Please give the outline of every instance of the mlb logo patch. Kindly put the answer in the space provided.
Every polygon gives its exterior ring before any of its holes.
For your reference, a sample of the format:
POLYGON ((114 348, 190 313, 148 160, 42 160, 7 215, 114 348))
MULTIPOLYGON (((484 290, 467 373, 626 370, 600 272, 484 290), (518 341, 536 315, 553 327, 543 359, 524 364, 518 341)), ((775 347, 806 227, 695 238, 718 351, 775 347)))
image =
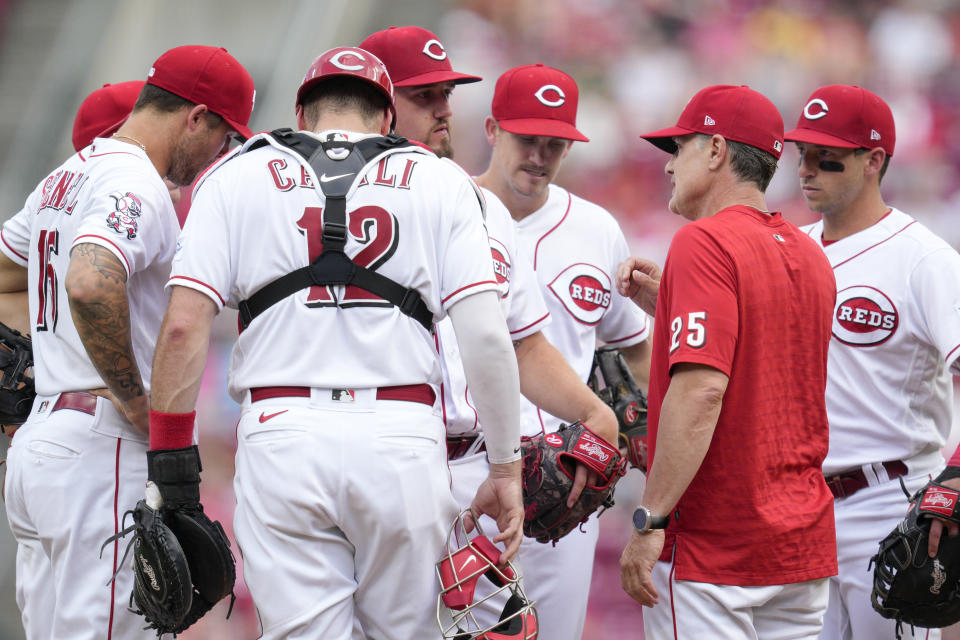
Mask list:
POLYGON ((352 403, 355 402, 355 390, 349 389, 332 389, 332 400, 336 402, 352 403))
POLYGON ((920 510, 944 516, 951 516, 955 509, 960 496, 960 492, 948 488, 942 487, 930 486, 926 490, 921 501, 920 510))

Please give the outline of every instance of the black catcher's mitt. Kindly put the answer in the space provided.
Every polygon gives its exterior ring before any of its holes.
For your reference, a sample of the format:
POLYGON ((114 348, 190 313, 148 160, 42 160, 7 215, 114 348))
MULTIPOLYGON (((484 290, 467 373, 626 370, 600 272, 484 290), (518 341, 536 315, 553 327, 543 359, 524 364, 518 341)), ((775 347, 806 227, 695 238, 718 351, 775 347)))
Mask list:
POLYGON ((33 364, 31 341, 30 336, 25 336, 0 322, 0 373, 0 425, 18 426, 24 423, 29 416, 35 396, 34 379, 25 373, 33 364))
POLYGON ((619 349, 612 347, 602 347, 596 350, 588 385, 613 411, 618 419, 620 446, 627 450, 627 458, 630 464, 646 473, 647 469, 647 399, 637 385, 629 368, 619 349))
POLYGON ((168 633, 178 634, 190 627, 223 598, 233 594, 235 579, 235 563, 228 540, 220 523, 212 521, 205 514, 199 500, 199 474, 201 469, 197 446, 183 449, 148 451, 148 478, 157 488, 162 499, 161 509, 154 511, 142 499, 133 512, 134 524, 106 542, 133 531, 135 586, 130 600, 135 612, 144 616, 149 628, 157 629, 158 636, 168 633))
POLYGON ((888 536, 880 542, 878 553, 870 561, 874 571, 874 583, 871 596, 873 608, 883 616, 897 621, 897 639, 904 623, 920 628, 941 628, 960 621, 960 535, 941 537, 936 557, 930 558, 927 551, 931 515, 960 523, 958 511, 959 491, 933 481, 919 490, 911 499, 912 504, 906 516, 888 536))
POLYGON ((525 511, 524 534, 542 543, 557 541, 585 521, 600 507, 608 508, 614 504, 613 495, 615 484, 626 471, 626 462, 617 449, 579 422, 563 426, 556 432, 524 439, 522 443, 523 469, 522 475, 525 511), (597 485, 586 485, 574 506, 569 508, 566 503, 573 485, 577 462, 583 463, 600 477, 597 485))

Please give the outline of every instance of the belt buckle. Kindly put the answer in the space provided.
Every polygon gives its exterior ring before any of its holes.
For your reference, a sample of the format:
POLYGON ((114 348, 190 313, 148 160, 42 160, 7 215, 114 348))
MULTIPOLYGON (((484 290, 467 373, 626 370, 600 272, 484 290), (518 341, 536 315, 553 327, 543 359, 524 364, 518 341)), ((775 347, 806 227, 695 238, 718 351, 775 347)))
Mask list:
POLYGON ((846 492, 844 488, 841 474, 838 474, 825 479, 826 484, 836 498, 846 497, 846 492))

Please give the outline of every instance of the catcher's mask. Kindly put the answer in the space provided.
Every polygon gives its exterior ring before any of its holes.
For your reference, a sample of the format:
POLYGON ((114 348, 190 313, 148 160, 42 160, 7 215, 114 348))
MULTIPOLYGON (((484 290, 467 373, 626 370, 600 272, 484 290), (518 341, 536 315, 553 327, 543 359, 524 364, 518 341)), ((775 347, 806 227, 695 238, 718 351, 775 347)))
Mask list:
POLYGON ((448 533, 444 556, 436 565, 440 588, 437 605, 437 618, 444 640, 536 640, 538 636, 538 621, 534 603, 529 602, 521 586, 519 577, 512 563, 508 562, 504 568, 497 568, 502 553, 484 534, 475 517, 477 535, 469 540, 467 536, 464 518, 470 511, 466 510, 457 515, 448 533), (475 619, 473 608, 504 592, 509 592, 509 597, 497 623, 484 627, 475 619), (475 587, 482 576, 498 587, 492 593, 474 602, 475 587), (446 626, 440 615, 445 608, 453 618, 446 626), (466 540, 465 544, 460 546, 459 540, 466 540))

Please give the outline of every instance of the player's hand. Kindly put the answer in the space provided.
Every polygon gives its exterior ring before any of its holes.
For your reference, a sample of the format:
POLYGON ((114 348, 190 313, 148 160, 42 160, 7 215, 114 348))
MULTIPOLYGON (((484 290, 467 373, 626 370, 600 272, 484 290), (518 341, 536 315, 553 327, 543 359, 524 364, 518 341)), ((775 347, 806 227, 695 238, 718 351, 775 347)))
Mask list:
POLYGON ((621 584, 624 591, 632 598, 644 606, 651 607, 659 603, 659 596, 653 584, 652 577, 652 570, 662 551, 666 534, 661 530, 654 530, 648 533, 641 534, 636 531, 633 532, 620 558, 621 584))
MULTIPOLYGON (((596 403, 582 421, 589 429, 615 447, 619 447, 619 424, 615 415, 608 405, 597 399, 596 403)), ((599 481, 598 474, 583 464, 577 463, 575 471, 574 480, 567 502, 567 507, 573 507, 587 483, 595 486, 599 481)))
MULTIPOLYGON (((489 475, 479 488, 470 508, 477 517, 483 514, 488 515, 496 521, 500 533, 492 541, 505 543, 505 550, 501 557, 501 567, 514 557, 518 550, 523 536, 522 528, 524 513, 521 478, 522 460, 518 460, 505 464, 490 464, 489 475)), ((474 528, 473 517, 467 516, 465 524, 468 532, 474 528)))
POLYGON ((145 435, 149 435, 149 399, 144 395, 136 398, 126 403, 121 401, 107 388, 91 389, 89 393, 95 396, 102 397, 109 400, 114 406, 131 424, 145 435))
POLYGON ((629 298, 650 316, 655 315, 656 306, 662 271, 655 262, 646 259, 635 257, 630 257, 618 266, 616 276, 616 284, 618 292, 622 295, 629 298))
MULTIPOLYGON (((930 531, 928 539, 928 555, 932 558, 936 556, 938 547, 945 528, 948 536, 954 536, 960 533, 960 525, 954 522, 934 517, 931 518, 930 531)), ((960 490, 960 477, 946 480, 939 483, 954 489, 960 490)))

